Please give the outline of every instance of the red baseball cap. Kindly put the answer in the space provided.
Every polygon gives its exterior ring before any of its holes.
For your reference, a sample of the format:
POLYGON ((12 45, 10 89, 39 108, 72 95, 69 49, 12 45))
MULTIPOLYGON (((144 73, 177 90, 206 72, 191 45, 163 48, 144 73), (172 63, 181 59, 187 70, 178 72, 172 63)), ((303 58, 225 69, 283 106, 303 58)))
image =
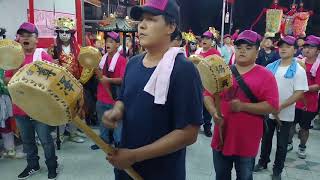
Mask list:
POLYGON ((209 31, 207 31, 203 33, 201 37, 202 38, 206 37, 207 38, 213 39, 214 37, 213 33, 209 31))
POLYGON ((320 37, 314 36, 315 35, 311 35, 307 37, 305 42, 304 45, 305 46, 310 45, 308 46, 320 47, 320 37))
POLYGON ((131 9, 130 16, 135 20, 140 20, 143 14, 147 12, 156 16, 161 15, 167 15, 175 19, 176 23, 179 24, 179 19, 180 9, 177 3, 176 4, 176 0, 147 0, 147 2, 142 6, 136 6, 131 9))
POLYGON ((120 42, 120 35, 118 33, 111 31, 113 32, 108 32, 107 35, 107 37, 109 37, 114 40, 118 43, 120 42))
POLYGON ((239 35, 234 43, 235 45, 246 44, 254 45, 258 44, 261 40, 261 36, 256 32, 251 30, 246 30, 239 34, 239 35))
POLYGON ((33 23, 25 22, 22 24, 21 24, 17 32, 17 34, 21 34, 23 32, 34 33, 38 35, 39 33, 37 28, 33 23))
POLYGON ((295 46, 296 44, 296 38, 292 36, 288 36, 290 35, 286 36, 282 38, 281 39, 278 43, 278 46, 280 46, 285 43, 286 44, 288 44, 290 46, 295 46))

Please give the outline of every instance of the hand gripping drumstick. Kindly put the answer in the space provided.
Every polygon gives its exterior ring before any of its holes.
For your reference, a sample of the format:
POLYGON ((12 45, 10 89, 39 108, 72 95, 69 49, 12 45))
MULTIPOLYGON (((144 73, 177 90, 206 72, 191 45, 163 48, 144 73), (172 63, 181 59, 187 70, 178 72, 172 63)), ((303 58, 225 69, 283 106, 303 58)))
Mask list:
MULTIPOLYGON (((98 68, 99 68, 100 61, 102 57, 98 49, 90 46, 86 47, 82 47, 80 50, 79 57, 79 62, 83 68, 93 69, 98 68)), ((115 151, 113 147, 108 144, 107 144, 89 127, 78 117, 77 116, 74 120, 73 118, 73 123, 78 127, 98 145, 106 154, 111 153, 115 151)), ((125 171, 129 176, 135 180, 140 180, 144 179, 132 168, 128 168, 130 169, 125 169, 125 171)), ((102 83, 103 86, 105 90, 106 90, 110 97, 112 97, 111 92, 107 85, 102 83)))
MULTIPOLYGON (((103 150, 106 154, 111 153, 112 153, 116 150, 113 147, 108 144, 105 143, 96 133, 79 118, 79 116, 77 116, 72 122, 86 134, 91 140, 103 150)), ((129 169, 125 169, 125 171, 129 176, 135 180, 143 180, 143 179, 134 169, 130 167, 129 169)))

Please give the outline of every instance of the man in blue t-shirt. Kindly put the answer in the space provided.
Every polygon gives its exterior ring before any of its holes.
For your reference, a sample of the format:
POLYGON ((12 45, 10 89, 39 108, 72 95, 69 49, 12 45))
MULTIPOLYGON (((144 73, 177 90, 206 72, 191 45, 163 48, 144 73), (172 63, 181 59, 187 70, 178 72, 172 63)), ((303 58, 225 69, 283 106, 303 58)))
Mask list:
MULTIPOLYGON (((178 31, 177 26, 179 18, 179 8, 174 0, 149 0, 144 6, 134 7, 131 12, 131 17, 136 20, 140 20, 138 28, 140 43, 146 50, 146 54, 136 56, 131 58, 127 66, 119 99, 115 104, 112 110, 105 112, 104 117, 104 122, 107 127, 115 127, 118 121, 123 120, 123 126, 122 137, 119 149, 114 153, 109 155, 107 159, 112 165, 116 167, 115 174, 116 180, 126 180, 131 178, 121 170, 131 166, 146 180, 186 180, 185 162, 186 152, 186 146, 193 144, 197 138, 199 127, 203 124, 202 119, 202 107, 203 101, 201 80, 198 72, 193 64, 185 58, 184 54, 179 54, 173 58, 173 67, 167 82, 168 87, 166 95, 166 101, 162 104, 157 102, 158 92, 153 95, 145 91, 153 73, 166 71, 167 66, 161 70, 156 68, 164 64, 163 57, 165 61, 164 55, 173 50, 170 47, 172 39, 174 40, 178 31)), ((160 87, 155 84, 155 91, 160 87)))

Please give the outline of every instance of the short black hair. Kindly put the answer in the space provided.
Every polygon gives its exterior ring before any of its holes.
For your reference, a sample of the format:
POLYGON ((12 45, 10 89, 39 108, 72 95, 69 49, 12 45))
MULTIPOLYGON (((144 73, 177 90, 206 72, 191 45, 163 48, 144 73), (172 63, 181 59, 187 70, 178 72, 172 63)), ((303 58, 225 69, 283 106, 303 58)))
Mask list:
POLYGON ((174 38, 177 39, 175 40, 182 41, 183 37, 182 38, 182 33, 180 31, 176 34, 178 35, 174 38))
POLYGON ((171 35, 171 36, 170 40, 172 41, 179 36, 179 32, 181 36, 181 40, 182 38, 182 36, 178 26, 179 26, 178 22, 176 22, 175 18, 168 15, 163 15, 165 22, 167 25, 176 25, 176 29, 175 30, 171 35))
POLYGON ((30 32, 26 30, 22 29, 23 30, 19 30, 17 34, 22 35, 24 33, 31 34, 35 34, 38 39, 38 34, 36 33, 30 32))

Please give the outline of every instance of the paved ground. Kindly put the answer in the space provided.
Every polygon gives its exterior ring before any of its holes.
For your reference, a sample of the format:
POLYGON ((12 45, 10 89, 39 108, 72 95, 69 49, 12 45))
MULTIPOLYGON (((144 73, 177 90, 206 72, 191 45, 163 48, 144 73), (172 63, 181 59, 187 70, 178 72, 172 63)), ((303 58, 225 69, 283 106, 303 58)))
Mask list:
MULTIPOLYGON (((112 167, 104 160, 105 155, 100 151, 93 151, 88 147, 93 143, 88 140, 82 144, 76 144, 69 142, 65 142, 63 145, 62 150, 58 151, 59 161, 60 166, 59 169, 60 173, 58 177, 59 180, 110 180, 114 179, 112 167)), ((312 130, 310 140, 308 146, 308 156, 306 160, 298 159, 296 155, 297 145, 297 140, 295 136, 295 145, 294 150, 288 154, 285 170, 283 174, 283 180, 320 180, 320 131, 312 130)), ((215 180, 215 174, 213 170, 212 156, 210 146, 211 139, 204 136, 203 133, 200 133, 197 143, 188 148, 187 159, 187 172, 188 180, 215 180)), ((15 180, 18 174, 24 168, 26 164, 25 160, 16 160, 0 159, 0 179, 5 180, 15 180)), ((41 162, 42 172, 30 178, 32 180, 42 180, 47 179, 47 171, 44 162, 42 149, 40 147, 41 162)), ((269 169, 261 173, 253 175, 255 180, 271 180, 271 172, 272 164, 270 164, 269 169)), ((274 146, 272 154, 271 159, 274 159, 274 146)), ((234 174, 232 179, 235 179, 234 174)))

